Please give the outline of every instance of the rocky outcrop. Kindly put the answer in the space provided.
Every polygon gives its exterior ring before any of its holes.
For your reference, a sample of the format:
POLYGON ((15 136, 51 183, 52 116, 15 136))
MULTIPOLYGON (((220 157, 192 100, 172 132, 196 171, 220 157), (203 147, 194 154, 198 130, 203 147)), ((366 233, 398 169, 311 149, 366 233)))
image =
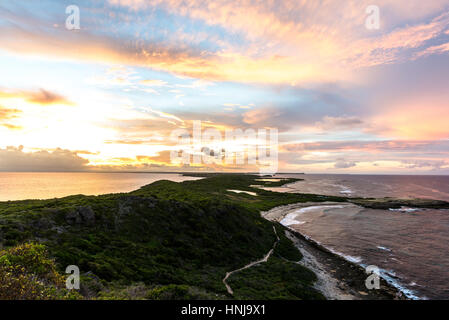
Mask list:
POLYGON ((95 214, 91 207, 89 206, 80 206, 75 209, 68 212, 65 217, 66 222, 71 225, 81 225, 79 224, 87 225, 91 225, 95 224, 95 214))
POLYGON ((423 199, 406 199, 384 198, 373 199, 365 198, 356 198, 347 200, 353 203, 367 208, 378 209, 382 209, 386 210, 391 209, 397 209, 402 207, 406 207, 434 209, 449 209, 449 202, 439 200, 423 199))

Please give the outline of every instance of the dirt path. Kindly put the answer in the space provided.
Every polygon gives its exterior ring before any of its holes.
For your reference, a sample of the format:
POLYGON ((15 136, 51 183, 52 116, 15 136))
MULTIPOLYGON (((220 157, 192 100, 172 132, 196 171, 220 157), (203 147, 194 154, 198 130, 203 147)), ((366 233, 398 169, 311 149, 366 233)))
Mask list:
POLYGON ((226 288, 228 293, 233 296, 233 291, 231 287, 227 284, 226 280, 233 274, 240 271, 247 269, 254 266, 268 261, 280 239, 274 226, 273 225, 273 229, 277 239, 274 243, 273 246, 267 254, 261 259, 250 263, 241 268, 226 273, 226 274, 222 281, 226 288))

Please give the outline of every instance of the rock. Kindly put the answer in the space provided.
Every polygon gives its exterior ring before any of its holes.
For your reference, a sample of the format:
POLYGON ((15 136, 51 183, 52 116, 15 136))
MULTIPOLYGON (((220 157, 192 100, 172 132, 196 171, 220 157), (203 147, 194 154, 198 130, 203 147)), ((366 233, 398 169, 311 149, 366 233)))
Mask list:
POLYGON ((97 296, 98 292, 104 290, 104 287, 99 277, 94 274, 90 271, 89 271, 85 273, 84 272, 82 281, 80 283, 80 293, 85 297, 89 298, 93 298, 97 296))
POLYGON ((81 222, 81 218, 78 212, 74 210, 73 210, 69 212, 68 212, 65 217, 66 222, 71 225, 78 224, 82 223, 81 222))
POLYGON ((85 206, 87 207, 78 207, 78 209, 77 210, 83 222, 88 225, 91 225, 95 223, 95 214, 91 207, 89 206, 85 206))
POLYGON ((66 214, 65 219, 68 224, 73 225, 78 224, 93 225, 95 222, 95 214, 91 207, 89 206, 81 206, 76 208, 76 210, 72 210, 66 214))
POLYGON ((39 229, 49 229, 53 225, 52 221, 50 221, 47 219, 40 219, 33 221, 32 224, 33 227, 39 229))
POLYGON ((127 204, 129 203, 125 202, 119 202, 118 214, 120 218, 121 217, 126 216, 130 214, 132 209, 132 207, 127 204))
POLYGON ((64 227, 60 226, 56 226, 51 229, 55 231, 59 234, 61 234, 65 232, 66 230, 64 227))

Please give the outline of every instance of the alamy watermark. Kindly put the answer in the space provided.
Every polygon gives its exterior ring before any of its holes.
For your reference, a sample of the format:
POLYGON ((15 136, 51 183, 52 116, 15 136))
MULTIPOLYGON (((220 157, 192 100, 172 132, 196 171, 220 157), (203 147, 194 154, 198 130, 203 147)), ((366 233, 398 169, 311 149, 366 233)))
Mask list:
POLYGON ((65 23, 66 29, 71 30, 79 30, 80 28, 80 10, 78 6, 74 5, 70 5, 66 7, 65 13, 69 15, 66 19, 65 23))
POLYGON ((79 290, 80 288, 80 271, 78 266, 74 265, 70 265, 66 267, 65 273, 69 275, 66 280, 66 288, 70 290, 74 289, 79 290))
POLYGON ((192 135, 187 129, 177 129, 172 132, 170 138, 176 145, 170 154, 170 159, 173 164, 180 164, 188 166, 192 166, 205 164, 235 167, 246 165, 249 169, 256 169, 262 174, 275 174, 278 169, 278 130, 275 128, 268 129, 264 128, 256 130, 254 129, 226 129, 223 136, 219 130, 213 127, 209 127, 203 131, 201 120, 193 121, 192 135))
POLYGON ((368 290, 376 289, 380 289, 380 272, 378 267, 373 265, 372 265, 365 267, 365 272, 370 275, 366 278, 365 283, 365 285, 368 290))
POLYGON ((369 30, 379 30, 380 28, 380 8, 376 5, 370 5, 366 8, 365 12, 368 16, 366 18, 365 23, 365 27, 369 30))

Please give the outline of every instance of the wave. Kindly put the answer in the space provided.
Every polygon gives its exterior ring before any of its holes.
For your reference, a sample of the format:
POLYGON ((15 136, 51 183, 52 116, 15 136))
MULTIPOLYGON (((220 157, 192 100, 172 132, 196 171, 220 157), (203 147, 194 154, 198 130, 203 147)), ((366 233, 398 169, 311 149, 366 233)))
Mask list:
POLYGON ((283 225, 288 226, 296 224, 303 224, 307 222, 303 221, 296 220, 297 217, 302 214, 308 212, 318 210, 322 210, 331 208, 334 209, 338 209, 346 207, 347 206, 339 205, 322 205, 320 206, 312 206, 299 209, 292 212, 286 215, 280 222, 283 225))
POLYGON ((419 211, 421 211, 425 209, 418 208, 414 208, 406 207, 402 206, 401 208, 390 208, 387 210, 395 212, 409 213, 419 211))

